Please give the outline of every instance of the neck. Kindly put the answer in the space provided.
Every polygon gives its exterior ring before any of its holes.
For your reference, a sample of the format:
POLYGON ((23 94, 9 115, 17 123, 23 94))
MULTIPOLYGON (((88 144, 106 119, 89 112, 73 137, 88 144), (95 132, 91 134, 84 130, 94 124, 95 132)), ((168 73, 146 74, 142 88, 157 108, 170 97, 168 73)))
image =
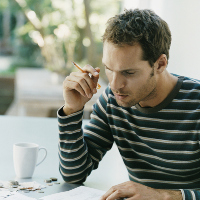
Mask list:
POLYGON ((142 107, 154 107, 161 103, 170 93, 173 89, 177 83, 178 79, 178 78, 172 75, 168 72, 165 70, 166 71, 159 75, 159 76, 156 80, 156 86, 153 92, 152 98, 151 98, 148 100, 139 102, 139 105, 142 107))

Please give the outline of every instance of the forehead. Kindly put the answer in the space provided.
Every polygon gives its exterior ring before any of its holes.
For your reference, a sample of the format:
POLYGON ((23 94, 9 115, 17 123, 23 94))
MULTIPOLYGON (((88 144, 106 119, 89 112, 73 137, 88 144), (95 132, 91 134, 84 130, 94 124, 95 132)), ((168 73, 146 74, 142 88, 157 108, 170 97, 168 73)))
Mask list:
POLYGON ((142 61, 142 57, 143 53, 142 49, 139 43, 136 43, 136 44, 132 46, 128 45, 119 46, 114 44, 110 42, 105 41, 104 43, 103 50, 103 55, 102 62, 109 68, 113 66, 121 68, 125 66, 136 66, 142 61))

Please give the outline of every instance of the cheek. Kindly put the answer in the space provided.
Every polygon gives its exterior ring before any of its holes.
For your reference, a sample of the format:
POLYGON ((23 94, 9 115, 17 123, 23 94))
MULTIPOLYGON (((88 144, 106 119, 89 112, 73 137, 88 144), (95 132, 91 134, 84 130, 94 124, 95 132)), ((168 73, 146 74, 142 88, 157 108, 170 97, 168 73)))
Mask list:
POLYGON ((112 72, 108 70, 105 70, 105 73, 109 81, 109 83, 112 79, 112 72))
POLYGON ((141 90, 143 90, 144 82, 144 80, 142 79, 132 78, 128 79, 127 77, 126 81, 127 85, 126 83, 127 88, 131 93, 135 93, 142 92, 141 90))

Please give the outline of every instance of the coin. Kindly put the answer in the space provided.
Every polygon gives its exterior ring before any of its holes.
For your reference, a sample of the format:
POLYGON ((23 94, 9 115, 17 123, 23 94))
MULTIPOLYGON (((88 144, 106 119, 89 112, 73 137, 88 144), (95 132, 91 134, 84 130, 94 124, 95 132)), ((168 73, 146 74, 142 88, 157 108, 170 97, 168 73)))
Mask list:
POLYGON ((52 181, 51 179, 45 179, 44 182, 49 183, 53 182, 52 181))
POLYGON ((18 181, 10 180, 12 181, 9 181, 11 185, 19 185, 18 181))
POLYGON ((60 182, 54 182, 54 184, 60 184, 60 182))
POLYGON ((49 178, 53 181, 57 181, 57 178, 51 177, 53 178, 49 178))

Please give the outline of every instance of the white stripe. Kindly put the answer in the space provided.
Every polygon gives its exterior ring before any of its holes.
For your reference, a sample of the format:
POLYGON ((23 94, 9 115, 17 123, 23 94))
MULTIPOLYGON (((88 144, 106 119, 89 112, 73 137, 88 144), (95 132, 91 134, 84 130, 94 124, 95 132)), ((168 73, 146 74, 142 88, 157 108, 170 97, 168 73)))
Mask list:
POLYGON ((72 117, 73 116, 80 115, 78 114, 83 113, 83 110, 81 110, 79 111, 66 116, 61 116, 59 115, 59 111, 62 107, 63 108, 63 106, 60 108, 59 108, 57 112, 57 116, 62 119, 66 119, 72 117))
MULTIPOLYGON (((200 161, 200 158, 193 160, 186 161, 170 160, 166 159, 156 156, 149 154, 141 153, 134 150, 133 150, 135 153, 143 157, 149 158, 164 162, 168 163, 183 164, 194 163, 200 161)), ((132 158, 126 158, 126 160, 131 161, 132 158)))
POLYGON ((93 132, 89 130, 85 130, 85 134, 86 133, 100 139, 110 144, 113 142, 105 138, 100 135, 93 132))
POLYGON ((195 168, 191 169, 179 169, 169 168, 163 167, 156 165, 153 164, 148 162, 147 161, 142 159, 126 158, 125 157, 121 155, 124 160, 130 162, 135 162, 148 163, 146 164, 150 165, 155 168, 162 170, 170 171, 179 172, 189 172, 195 170, 199 170, 200 168, 200 167, 195 168))
POLYGON ((99 163, 101 161, 90 154, 90 157, 94 160, 99 163))
MULTIPOLYGON (((103 120, 92 113, 91 115, 91 119, 94 119, 104 124, 104 125, 108 126, 108 124, 103 121, 103 120)), ((90 126, 91 122, 91 120, 89 123, 90 126)))
MULTIPOLYGON (((190 123, 196 123, 196 120, 178 120, 162 119, 154 118, 142 117, 134 115, 133 115, 124 110, 122 112, 130 116, 131 118, 141 120, 150 122, 149 121, 161 122, 170 124, 168 123, 183 123, 181 124, 190 123)), ((118 117, 120 116, 116 116, 112 114, 107 114, 107 116, 112 118, 117 119, 121 121, 128 122, 126 123, 133 124, 127 120, 129 119, 118 117)), ((109 104, 110 107, 113 108, 114 108, 114 106, 109 104)), ((120 109, 119 109, 115 108, 120 111, 122 110, 120 109)))
MULTIPOLYGON (((199 113, 200 111, 200 109, 192 110, 181 110, 167 109, 163 109, 159 111, 160 113, 165 112, 179 113, 199 113)), ((110 105, 109 103, 108 105, 110 105)))
MULTIPOLYGON (((122 108, 119 108, 114 105, 110 104, 108 104, 108 107, 121 111, 127 115, 135 119, 143 120, 144 121, 149 121, 147 122, 152 121, 158 122, 169 123, 184 123, 182 124, 189 123, 196 123, 196 120, 175 120, 165 119, 153 118, 143 117, 131 114, 126 110, 122 108)), ((120 120, 129 122, 128 120, 123 118, 119 118, 120 120)), ((112 117, 114 116, 111 114, 107 116, 112 117)))
POLYGON ((180 110, 166 109, 162 109, 161 113, 162 112, 167 112, 178 113, 182 114, 183 113, 200 113, 200 109, 192 110, 180 110))
POLYGON ((182 196, 182 200, 185 200, 185 194, 183 189, 181 189, 182 196))
POLYGON ((108 94, 107 96, 105 89, 102 94, 102 95, 104 98, 107 103, 108 101, 108 94))
POLYGON ((60 158, 64 161, 70 162, 74 162, 80 159, 87 154, 87 150, 85 150, 80 156, 73 158, 66 158, 61 155, 61 151, 59 151, 60 158))
POLYGON ((62 134, 60 135, 65 134, 74 134, 82 131, 80 130, 82 129, 77 129, 73 131, 59 131, 59 134, 62 134))
POLYGON ((78 141, 83 139, 83 135, 81 136, 75 140, 68 140, 64 139, 64 140, 59 139, 59 143, 62 143, 60 142, 68 144, 73 143, 79 142, 78 141))
MULTIPOLYGON (((198 144, 198 141, 193 141, 189 140, 185 141, 179 141, 167 140, 163 140, 154 138, 150 138, 137 135, 136 132, 131 130, 119 127, 117 127, 114 125, 110 125, 111 128, 118 130, 120 130, 129 134, 135 135, 142 140, 147 140, 145 141, 149 142, 151 141, 160 143, 179 144, 198 144)), ((145 130, 151 131, 154 130, 154 131, 156 130, 158 131, 162 129, 148 129, 144 127, 141 127, 145 130)), ((170 132, 171 134, 170 130, 169 132, 165 132, 169 134, 170 132)), ((182 133, 186 133, 184 132, 179 132, 182 133)), ((195 129, 195 133, 197 132, 195 129)), ((164 129, 163 132, 165 131, 164 129)), ((160 132, 162 132, 161 130, 160 132)))
POLYGON ((76 173, 68 173, 70 174, 66 173, 65 173, 61 170, 62 175, 64 175, 66 177, 72 177, 80 174, 87 170, 88 168, 92 166, 92 162, 87 166, 83 169, 83 170, 76 173))
POLYGON ((96 103, 101 111, 106 115, 107 114, 105 109, 103 107, 99 100, 99 98, 96 103))
MULTIPOLYGON (((110 133, 106 130, 104 129, 103 129, 95 124, 94 124, 90 122, 88 125, 91 127, 98 129, 98 131, 102 131, 110 133)), ((85 129, 84 127, 84 131, 85 133, 85 129)), ((105 128, 106 128, 106 127, 105 126, 105 128)))
POLYGON ((144 182, 149 183, 147 182, 156 183, 165 183, 169 184, 184 185, 194 183, 199 181, 200 179, 200 178, 198 179, 196 179, 192 181, 180 181, 182 182, 176 181, 167 181, 163 180, 149 179, 141 179, 136 177, 129 173, 129 175, 133 180, 137 180, 135 181, 146 183, 144 182))
POLYGON ((180 89, 179 92, 184 93, 190 93, 188 94, 195 93, 200 93, 200 90, 196 89, 190 89, 188 90, 180 89))
POLYGON ((178 99, 174 99, 173 102, 178 102, 182 103, 180 102, 194 103, 200 103, 200 100, 194 99, 196 100, 192 99, 193 100, 189 99, 181 99, 183 100, 178 99))
POLYGON ((76 125, 82 121, 84 119, 81 118, 80 120, 67 123, 68 124, 62 124, 58 122, 58 125, 62 127, 76 124, 76 125))
POLYGON ((63 168, 68 170, 72 170, 80 168, 84 165, 86 165, 84 164, 88 161, 87 160, 83 160, 85 161, 83 162, 79 165, 75 165, 70 167, 67 166, 62 164, 62 162, 60 162, 60 164, 62 167, 63 168))
POLYGON ((196 83, 200 84, 200 81, 192 78, 189 79, 191 80, 184 80, 183 82, 187 83, 191 83, 192 84, 196 83))
POLYGON ((59 146, 59 147, 62 152, 71 153, 77 152, 79 150, 83 147, 84 147, 84 144, 83 144, 77 148, 69 149, 64 148, 60 147, 60 143, 59 146))
POLYGON ((87 143, 87 144, 91 144, 91 145, 96 147, 96 149, 100 149, 102 147, 98 145, 90 140, 89 140, 86 138, 84 138, 87 143))
MULTIPOLYGON (((113 135, 113 137, 117 140, 122 141, 126 141, 130 144, 136 145, 140 146, 145 147, 153 151, 161 153, 176 154, 176 155, 179 154, 192 154, 199 153, 200 151, 200 149, 198 149, 195 151, 182 151, 168 150, 156 149, 149 146, 145 143, 133 141, 126 139, 128 138, 120 137, 113 135)), ((118 146, 121 150, 126 151, 131 151, 134 149, 132 148, 125 148, 118 146)), ((195 143, 196 145, 196 140, 195 143)), ((185 142, 184 143, 185 145, 185 142)))
MULTIPOLYGON (((189 177, 193 175, 199 174, 199 172, 193 173, 195 174, 183 175, 179 175, 165 172, 158 170, 143 169, 139 168, 131 168, 127 166, 126 167, 127 169, 132 172, 148 173, 150 173, 150 175, 157 173, 157 174, 168 175, 176 177, 182 177, 186 178, 184 177, 189 177)), ((180 172, 180 170, 178 169, 176 170, 180 172)), ((171 171, 170 168, 169 170, 171 171)))
POLYGON ((190 190, 193 200, 196 200, 196 197, 194 191, 190 190))

